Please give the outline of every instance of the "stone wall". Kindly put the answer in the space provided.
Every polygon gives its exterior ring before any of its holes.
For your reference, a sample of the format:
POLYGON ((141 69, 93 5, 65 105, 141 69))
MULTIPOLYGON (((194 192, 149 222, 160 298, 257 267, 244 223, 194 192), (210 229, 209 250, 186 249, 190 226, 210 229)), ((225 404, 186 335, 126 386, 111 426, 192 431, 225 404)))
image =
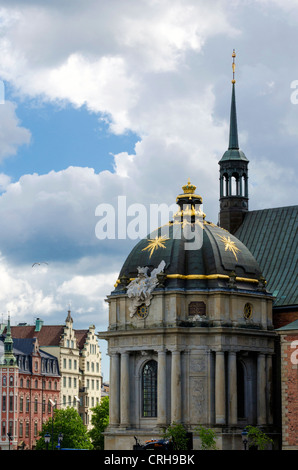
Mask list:
POLYGON ((281 384, 282 406, 282 450, 298 450, 298 329, 288 334, 281 334, 281 384))

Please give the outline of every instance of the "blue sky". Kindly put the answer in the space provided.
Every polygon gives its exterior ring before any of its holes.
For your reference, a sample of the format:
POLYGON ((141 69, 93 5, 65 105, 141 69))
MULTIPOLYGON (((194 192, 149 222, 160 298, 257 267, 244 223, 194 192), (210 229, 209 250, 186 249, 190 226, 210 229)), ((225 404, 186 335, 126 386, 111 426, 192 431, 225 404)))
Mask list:
MULTIPOLYGON (((249 202, 251 210, 297 204, 298 106, 292 98, 296 90, 290 86, 298 77, 297 53, 298 35, 298 6, 295 0, 212 0, 208 2, 200 0, 100 0, 71 1, 0 0, 0 79, 5 83, 5 101, 0 106, 0 312, 5 320, 9 310, 13 324, 40 317, 48 324, 63 323, 70 305, 76 328, 86 328, 93 323, 98 331, 107 329, 108 315, 106 297, 111 292, 125 258, 137 240, 99 240, 94 232, 97 223, 96 208, 102 204, 112 204, 117 211, 118 196, 126 196, 127 206, 138 203, 148 208, 151 203, 172 205, 189 177, 203 199, 203 209, 208 219, 217 224, 219 205, 218 161, 227 148, 232 74, 232 50, 236 49, 236 97, 240 146, 249 160, 249 202), (46 265, 31 265, 37 261, 47 261, 46 265)), ((104 379, 108 379, 108 362, 102 342, 104 379)))
MULTIPOLYGON (((106 169, 113 170, 113 155, 122 151, 133 152, 135 143, 139 139, 136 135, 128 131, 120 135, 115 135, 110 132, 108 126, 103 117, 98 114, 90 113, 84 106, 76 109, 69 103, 55 104, 29 99, 24 99, 20 101, 16 100, 18 119, 31 131, 31 140, 29 145, 20 146, 17 153, 14 157, 6 159, 1 166, 1 170, 16 181, 24 174, 37 172, 38 174, 47 173, 54 169, 58 171, 70 166, 80 166, 93 167, 97 173, 106 169)), ((14 101, 14 95, 10 93, 10 85, 5 83, 5 99, 14 101)))

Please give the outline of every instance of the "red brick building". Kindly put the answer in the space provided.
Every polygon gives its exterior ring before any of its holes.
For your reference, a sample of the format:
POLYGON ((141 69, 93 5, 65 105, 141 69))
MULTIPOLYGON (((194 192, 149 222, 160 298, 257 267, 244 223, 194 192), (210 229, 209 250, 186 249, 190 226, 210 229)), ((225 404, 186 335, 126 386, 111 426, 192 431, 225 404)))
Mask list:
POLYGON ((57 358, 40 349, 37 338, 15 339, 11 340, 10 323, 8 323, 6 336, 0 337, 0 369, 1 397, 0 419, 1 427, 0 450, 17 449, 34 449, 41 430, 43 422, 47 421, 52 415, 53 403, 59 403, 60 389, 60 378, 58 362, 57 358))
POLYGON ((281 404, 282 426, 282 450, 297 450, 298 446, 298 320, 295 321, 282 327, 278 331, 281 342, 281 404))

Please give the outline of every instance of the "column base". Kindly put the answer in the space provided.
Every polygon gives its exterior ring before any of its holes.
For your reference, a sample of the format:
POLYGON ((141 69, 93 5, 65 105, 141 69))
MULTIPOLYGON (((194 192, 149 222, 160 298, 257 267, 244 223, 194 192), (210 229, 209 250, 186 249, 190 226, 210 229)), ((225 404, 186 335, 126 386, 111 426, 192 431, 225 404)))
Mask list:
POLYGON ((128 423, 123 423, 119 425, 119 429, 124 430, 131 429, 131 425, 128 423))

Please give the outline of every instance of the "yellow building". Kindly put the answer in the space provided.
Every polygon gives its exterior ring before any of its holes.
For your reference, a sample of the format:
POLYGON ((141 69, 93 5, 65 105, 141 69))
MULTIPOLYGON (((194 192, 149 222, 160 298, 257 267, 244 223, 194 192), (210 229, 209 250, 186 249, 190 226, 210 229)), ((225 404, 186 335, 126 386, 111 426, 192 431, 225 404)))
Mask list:
POLYGON ((59 362, 59 370, 61 377, 61 383, 60 402, 56 404, 58 408, 72 407, 76 408, 88 430, 91 426, 91 408, 101 401, 101 385, 102 381, 101 370, 101 353, 95 333, 95 325, 91 325, 88 329, 80 330, 73 329, 73 319, 69 310, 64 325, 44 325, 40 318, 36 319, 35 325, 19 324, 21 325, 11 327, 13 338, 28 338, 37 337, 40 347, 45 351, 57 357, 59 362))

